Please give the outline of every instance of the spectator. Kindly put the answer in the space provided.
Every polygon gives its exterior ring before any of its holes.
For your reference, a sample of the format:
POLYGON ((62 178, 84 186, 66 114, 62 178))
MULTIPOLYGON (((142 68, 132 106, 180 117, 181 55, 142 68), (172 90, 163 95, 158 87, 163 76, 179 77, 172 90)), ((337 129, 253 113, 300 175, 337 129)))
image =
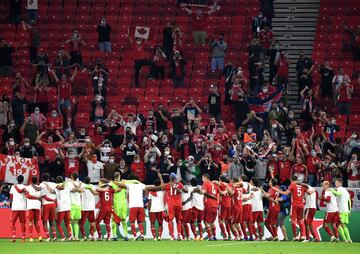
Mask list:
POLYGON ((104 17, 103 16, 99 25, 98 23, 97 30, 98 36, 99 50, 103 52, 111 52, 111 39, 110 41, 111 26, 106 22, 106 18, 104 17))
POLYGON ((360 165, 358 159, 358 157, 356 153, 353 153, 351 156, 351 160, 349 161, 347 166, 348 182, 348 187, 355 188, 359 188, 360 186, 360 165))
POLYGON ((221 95, 218 91, 218 87, 215 85, 211 85, 210 90, 210 92, 208 98, 208 113, 218 121, 221 119, 221 95))
POLYGON ((27 100, 22 97, 21 96, 19 92, 16 92, 13 99, 11 103, 13 118, 14 121, 17 127, 19 128, 23 125, 24 121, 24 110, 26 103, 27 105, 27 100))
POLYGON ((242 122, 242 125, 247 127, 247 133, 250 134, 248 133, 252 134, 252 133, 256 134, 257 138, 260 139, 261 139, 262 135, 261 128, 264 121, 263 119, 257 116, 255 111, 249 111, 251 112, 247 114, 247 118, 242 122))
POLYGON ((28 139, 30 141, 31 145, 35 145, 36 140, 40 133, 37 124, 33 121, 32 117, 27 117, 23 125, 20 130, 24 137, 24 139, 28 139))
POLYGON ((89 73, 91 75, 92 79, 93 91, 94 95, 100 94, 101 96, 106 97, 106 90, 108 77, 109 73, 108 69, 101 59, 97 59, 96 61, 96 65, 94 67, 89 73))
POLYGON ((49 83, 49 78, 48 74, 49 68, 49 61, 47 53, 46 53, 44 48, 40 48, 38 53, 32 63, 32 66, 36 67, 37 71, 36 78, 35 80, 39 80, 37 82, 40 80, 42 80, 45 82, 49 83))
POLYGON ((170 77, 172 78, 174 86, 174 88, 180 88, 184 87, 184 79, 186 74, 185 71, 185 65, 187 64, 185 60, 181 56, 179 51, 175 51, 175 55, 174 55, 173 59, 170 64, 170 77))
POLYGON ((261 1, 261 5, 260 9, 266 18, 267 18, 269 26, 270 28, 272 25, 272 18, 273 18, 275 14, 274 9, 274 3, 273 5, 274 0, 259 0, 261 1))
POLYGON ((3 127, 7 126, 9 122, 12 117, 11 106, 8 95, 7 94, 3 94, 0 103, 0 127, 3 127))
MULTIPOLYGON (((299 92, 306 86, 305 82, 303 82, 300 80, 305 78, 311 80, 311 76, 314 66, 312 61, 310 58, 306 57, 305 56, 303 51, 300 51, 299 54, 299 58, 296 65, 297 77, 298 83, 302 85, 303 86, 299 87, 299 92)), ((310 83, 309 88, 311 85, 310 83)))
POLYGON ((183 47, 184 43, 183 33, 181 32, 180 27, 175 27, 172 34, 173 45, 172 49, 173 49, 171 53, 171 57, 173 57, 173 52, 177 51, 182 52, 183 47))
MULTIPOLYGON (((237 73, 238 71, 238 69, 234 67, 232 62, 230 60, 225 66, 222 73, 225 78, 225 94, 224 105, 226 105, 230 103, 230 96, 229 91, 231 88, 233 83, 233 79, 237 73)), ((241 69, 240 71, 242 71, 241 69)))
POLYGON ((80 68, 81 67, 83 66, 83 61, 81 53, 81 50, 83 46, 86 46, 86 44, 84 40, 80 34, 79 35, 79 30, 76 28, 74 28, 73 31, 72 38, 67 40, 65 43, 70 45, 70 51, 71 61, 71 65, 78 64, 80 68))
POLYGON ((208 174, 209 174, 211 180, 213 180, 218 179, 219 175, 219 166, 213 161, 210 153, 206 153, 197 163, 196 165, 200 168, 201 175, 208 174))
POLYGON ((302 117, 306 123, 311 124, 312 122, 312 116, 314 111, 315 105, 315 100, 313 92, 314 91, 307 86, 300 92, 300 96, 303 104, 302 108, 303 112, 302 113, 302 117))
POLYGON ((113 179, 113 177, 114 173, 119 171, 119 163, 115 162, 115 158, 114 155, 110 155, 109 160, 108 162, 104 164, 104 168, 100 170, 101 176, 101 178, 105 178, 109 180, 113 179))
POLYGON ((343 81, 337 89, 338 98, 338 102, 337 107, 338 105, 338 111, 340 115, 349 115, 350 113, 351 102, 353 91, 353 86, 347 82, 345 81, 343 81))
POLYGON ((273 83, 274 77, 276 77, 278 69, 277 66, 279 64, 280 54, 280 42, 276 40, 274 40, 271 45, 269 51, 269 84, 272 85, 273 83))
POLYGON ((307 157, 306 165, 308 169, 308 177, 307 182, 309 185, 314 187, 319 186, 318 177, 317 179, 318 172, 322 162, 320 158, 316 152, 316 150, 312 149, 311 152, 307 157))
POLYGON ((36 82, 34 89, 34 101, 33 99, 34 106, 39 108, 41 113, 45 114, 48 113, 49 104, 48 95, 49 90, 47 81, 40 80, 39 82, 36 82))
POLYGON ((225 51, 227 47, 227 43, 224 40, 224 36, 222 33, 219 37, 219 39, 214 41, 210 44, 210 48, 212 51, 212 59, 211 68, 212 72, 214 72, 219 69, 220 70, 222 71, 224 68, 224 63, 225 51))
POLYGON ((198 116, 200 114, 202 114, 202 112, 201 108, 197 105, 193 99, 190 99, 188 103, 186 103, 182 109, 183 114, 185 115, 187 120, 188 124, 192 123, 198 116))
POLYGON ((160 136, 160 133, 167 132, 168 128, 168 120, 169 114, 165 107, 162 103, 159 103, 158 106, 158 110, 154 112, 154 114, 156 121, 157 130, 159 133, 160 136))
POLYGON ((301 157, 297 157, 296 162, 292 167, 291 170, 291 177, 293 176, 297 176, 300 183, 306 183, 308 179, 308 170, 306 166, 304 165, 302 160, 301 157))
POLYGON ((31 113, 31 121, 35 123, 36 124, 38 129, 41 131, 44 129, 46 121, 47 121, 46 117, 40 111, 39 107, 35 107, 35 109, 33 113, 31 113))
POLYGON ((127 140, 122 144, 121 148, 123 152, 123 159, 124 159, 127 166, 130 167, 132 164, 134 160, 135 155, 139 153, 139 146, 132 140, 127 140))
POLYGON ((37 51, 40 46, 40 33, 38 29, 35 21, 30 21, 32 22, 28 24, 24 21, 22 22, 23 28, 24 30, 28 32, 30 36, 29 51, 29 55, 30 63, 33 63, 37 55, 37 51))
POLYGON ((182 160, 183 159, 187 158, 190 156, 194 156, 196 151, 195 145, 194 144, 190 139, 189 135, 188 134, 184 134, 182 139, 179 144, 178 151, 180 152, 182 160))
POLYGON ((277 72, 276 81, 277 87, 279 87, 283 86, 287 94, 288 83, 289 84, 288 78, 289 72, 289 64, 286 52, 283 50, 280 51, 280 55, 275 61, 277 72))
POLYGON ((334 76, 334 72, 332 68, 330 67, 329 62, 330 61, 325 61, 323 65, 321 65, 319 72, 321 75, 321 82, 320 86, 321 92, 321 96, 324 98, 333 98, 332 81, 334 76))
POLYGON ((15 156, 15 155, 18 150, 19 144, 15 142, 14 138, 10 137, 6 143, 5 142, 5 146, 2 152, 4 154, 8 155, 15 156))
POLYGON ((12 84, 13 95, 14 94, 17 92, 19 92, 20 93, 25 91, 25 88, 29 88, 29 83, 22 77, 20 73, 16 73, 15 79, 13 83, 12 84))
POLYGON ((134 159, 130 167, 132 174, 136 175, 139 179, 139 181, 144 182, 145 180, 146 175, 145 168, 145 164, 140 160, 140 156, 137 154, 135 154, 134 157, 134 159))
POLYGON ((260 10, 257 16, 254 17, 252 23, 252 29, 254 37, 257 37, 259 32, 263 29, 265 25, 270 25, 268 20, 266 16, 264 16, 261 10, 260 10))
POLYGON ((56 110, 52 110, 50 115, 51 116, 47 118, 46 126, 46 130, 49 132, 53 132, 60 131, 63 127, 63 122, 61 116, 59 116, 57 111, 56 110))
POLYGON ((246 98, 244 94, 238 97, 238 100, 234 101, 233 101, 235 109, 235 126, 236 130, 237 130, 241 127, 243 122, 247 119, 247 116, 250 111, 250 107, 249 106, 246 98))
POLYGON ((173 109, 173 114, 169 119, 172 123, 173 128, 172 133, 174 136, 174 148, 177 148, 180 141, 182 139, 185 132, 186 122, 185 123, 186 120, 184 116, 181 113, 179 109, 173 109))
POLYGON ((50 134, 47 138, 47 142, 45 142, 41 139, 45 136, 46 132, 43 132, 37 137, 36 142, 37 143, 44 149, 44 155, 47 161, 48 159, 50 162, 55 160, 58 154, 60 157, 60 148, 64 141, 63 137, 61 136, 59 131, 56 131, 55 134, 60 140, 61 141, 54 142, 53 138, 50 134))
POLYGON ((216 11, 220 9, 220 6, 218 6, 218 0, 216 0, 209 10, 208 11, 203 9, 204 8, 200 8, 196 10, 190 9, 182 5, 182 9, 188 13, 192 18, 191 23, 191 29, 193 32, 194 43, 196 46, 199 45, 205 45, 206 43, 207 31, 206 33, 207 21, 207 17, 211 15, 216 11))
POLYGON ((28 19, 29 22, 34 21, 36 21, 38 16, 38 0, 27 0, 27 4, 26 7, 27 11, 28 19))
POLYGON ((13 75, 13 64, 12 53, 16 52, 15 51, 13 47, 11 45, 7 44, 5 39, 0 39, 0 77, 8 77, 13 75))
POLYGON ((55 69, 56 76, 60 79, 62 74, 70 75, 70 67, 71 57, 65 50, 64 46, 62 46, 59 50, 53 65, 55 69))
POLYGON ((263 54, 267 56, 269 52, 268 52, 271 45, 274 39, 274 34, 272 30, 270 30, 268 25, 265 25, 263 29, 259 32, 259 39, 261 43, 262 49, 263 54))
POLYGON ((11 22, 16 25, 20 23, 20 19, 22 3, 22 0, 10 0, 10 10, 11 22))
POLYGON ((132 51, 134 58, 134 67, 135 75, 134 73, 135 86, 139 88, 139 77, 141 69, 144 66, 151 66, 152 62, 146 57, 145 49, 145 45, 144 44, 143 39, 135 37, 135 43, 132 37, 128 34, 128 39, 133 48, 132 51))
POLYGON ((150 73, 150 78, 155 79, 159 79, 163 80, 165 76, 165 68, 166 56, 164 52, 162 50, 160 46, 155 46, 154 51, 154 56, 153 56, 151 68, 150 73))
POLYGON ((21 157, 28 158, 33 158, 35 155, 37 158, 38 154, 35 147, 30 143, 30 139, 28 138, 24 138, 24 142, 22 146, 20 146, 20 153, 21 157))
POLYGON ((172 57, 173 47, 174 41, 172 37, 173 37, 173 25, 169 22, 168 22, 165 27, 162 31, 163 35, 162 47, 165 54, 168 60, 170 60, 172 57))
POLYGON ((350 30, 350 28, 349 27, 345 25, 345 31, 347 31, 351 36, 351 47, 353 51, 353 55, 354 61, 360 61, 360 25, 357 26, 355 31, 350 30))
POLYGON ((101 170, 105 169, 104 168, 103 163, 97 160, 97 158, 96 154, 91 155, 91 160, 86 160, 87 162, 87 175, 90 179, 91 184, 96 184, 99 182, 101 174, 101 170))
POLYGON ((338 73, 333 77, 332 82, 332 86, 334 93, 333 92, 334 100, 334 104, 336 105, 337 103, 339 94, 338 93, 339 88, 342 82, 344 81, 348 83, 350 83, 350 79, 348 75, 344 73, 343 69, 341 66, 338 70, 338 73))

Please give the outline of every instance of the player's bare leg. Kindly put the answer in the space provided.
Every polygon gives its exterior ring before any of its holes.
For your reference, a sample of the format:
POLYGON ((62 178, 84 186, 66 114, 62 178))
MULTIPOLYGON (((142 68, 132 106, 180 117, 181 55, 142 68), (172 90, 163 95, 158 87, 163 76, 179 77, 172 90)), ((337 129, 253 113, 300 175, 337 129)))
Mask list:
POLYGON ((281 225, 280 228, 284 237, 282 241, 288 241, 289 239, 288 238, 287 231, 284 225, 281 225))
POLYGON ((43 238, 41 232, 40 227, 37 220, 34 220, 34 226, 37 233, 39 242, 42 242, 43 238))
POLYGON ((228 240, 228 238, 225 225, 225 220, 221 220, 219 221, 219 225, 223 238, 223 240, 228 240))
POLYGON ((225 223, 226 229, 228 236, 228 240, 231 240, 231 222, 227 220, 225 223))

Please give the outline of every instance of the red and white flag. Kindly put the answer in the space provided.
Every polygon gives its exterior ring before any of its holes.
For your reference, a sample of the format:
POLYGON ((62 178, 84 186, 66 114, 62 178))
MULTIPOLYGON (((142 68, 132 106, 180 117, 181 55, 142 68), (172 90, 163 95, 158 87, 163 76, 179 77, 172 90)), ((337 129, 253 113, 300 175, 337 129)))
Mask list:
POLYGON ((13 184, 17 183, 17 178, 20 174, 24 176, 24 184, 27 184, 31 182, 31 176, 35 176, 39 177, 39 172, 38 163, 36 159, 31 159, 0 154, 0 180, 9 183, 13 184))
POLYGON ((147 40, 149 37, 150 31, 150 27, 146 27, 136 26, 135 31, 135 37, 147 40))

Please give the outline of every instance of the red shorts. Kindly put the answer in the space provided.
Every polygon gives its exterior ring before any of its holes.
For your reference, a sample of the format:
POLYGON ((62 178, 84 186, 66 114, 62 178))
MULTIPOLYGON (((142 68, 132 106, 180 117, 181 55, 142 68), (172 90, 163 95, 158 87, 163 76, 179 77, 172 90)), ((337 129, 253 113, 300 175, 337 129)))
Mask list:
POLYGON ((175 217, 176 221, 177 222, 181 222, 182 218, 181 213, 181 206, 168 206, 168 221, 171 222, 175 217))
POLYGON ((204 219, 205 223, 212 223, 216 220, 217 214, 217 207, 205 207, 204 219))
POLYGON ((266 217, 265 221, 268 225, 269 224, 277 225, 277 222, 279 211, 269 210, 266 217))
POLYGON ((99 223, 102 221, 104 221, 105 224, 110 224, 110 223, 112 212, 111 210, 102 210, 100 209, 96 219, 96 222, 99 223))
POLYGON ((200 224, 204 219, 204 211, 202 210, 200 210, 195 207, 193 207, 192 210, 192 214, 191 223, 199 222, 200 224))
POLYGON ((132 207, 134 208, 130 208, 129 220, 132 224, 133 223, 136 221, 139 223, 141 223, 145 221, 145 212, 143 207, 132 207))
POLYGON ((303 217, 304 212, 304 208, 303 207, 295 206, 291 206, 290 215, 291 220, 303 220, 304 216, 303 217))
POLYGON ((96 221, 95 218, 95 212, 93 211, 81 211, 81 216, 80 223, 85 223, 87 218, 90 223, 94 223, 96 221))
POLYGON ((12 225, 16 225, 15 224, 18 218, 21 224, 22 223, 26 223, 26 211, 24 210, 16 210, 11 212, 11 221, 12 225))
POLYGON ((189 223, 191 222, 192 214, 192 208, 190 208, 190 209, 182 211, 182 223, 189 223))
POLYGON ((56 216, 56 203, 52 203, 54 204, 49 204, 43 205, 42 214, 42 220, 45 221, 54 221, 56 216))
POLYGON ((305 222, 308 224, 312 224, 316 211, 316 208, 308 208, 306 209, 305 210, 305 222))
POLYGON ((155 223, 155 221, 158 221, 159 224, 162 224, 164 219, 163 218, 163 214, 164 216, 163 212, 149 212, 149 219, 151 223, 155 223))
POLYGON ((324 219, 324 223, 336 223, 336 224, 340 223, 340 219, 339 214, 338 212, 327 212, 325 215, 324 219))
POLYGON ((36 209, 30 209, 32 210, 28 210, 27 213, 28 220, 31 221, 38 222, 40 217, 40 210, 36 209))
POLYGON ((233 216, 232 222, 235 223, 241 223, 243 220, 243 209, 239 208, 234 208, 233 210, 233 214, 232 218, 233 216))
POLYGON ((56 221, 57 223, 61 223, 64 219, 64 221, 66 225, 70 224, 70 211, 61 211, 63 212, 58 212, 57 215, 56 221))
POLYGON ((250 204, 245 204, 247 205, 243 205, 243 214, 242 218, 244 222, 250 223, 253 222, 252 209, 252 205, 250 204))
POLYGON ((263 213, 263 211, 254 211, 256 212, 252 212, 253 222, 261 223, 264 222, 263 213))
POLYGON ((220 206, 220 209, 219 220, 225 220, 229 221, 231 217, 231 207, 228 207, 220 206))

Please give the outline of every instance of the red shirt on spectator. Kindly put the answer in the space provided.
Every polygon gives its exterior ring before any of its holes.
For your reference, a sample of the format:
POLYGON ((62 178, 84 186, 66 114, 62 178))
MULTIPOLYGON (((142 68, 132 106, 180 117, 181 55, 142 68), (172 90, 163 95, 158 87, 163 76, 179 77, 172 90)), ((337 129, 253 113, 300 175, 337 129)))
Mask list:
POLYGON ((279 175, 280 183, 281 183, 287 180, 290 180, 290 176, 292 164, 293 163, 289 160, 283 161, 280 160, 278 163, 279 175))
POLYGON ((312 157, 311 155, 307 157, 307 164, 308 172, 311 174, 317 174, 318 170, 317 166, 316 165, 316 164, 321 162, 320 158, 316 156, 314 157, 312 157))
POLYGON ((274 37, 274 35, 272 31, 271 30, 265 31, 267 30, 261 30, 259 34, 259 38, 261 42, 261 44, 265 49, 269 49, 270 46, 272 41, 273 41, 274 37))
POLYGON ((201 10, 197 11, 192 11, 191 17, 192 19, 192 23, 191 21, 192 26, 192 30, 195 31, 205 31, 207 27, 208 24, 207 21, 208 14, 205 12, 201 10))
POLYGON ((63 126, 62 119, 59 117, 51 117, 47 119, 46 124, 46 129, 53 130, 57 130, 62 129, 62 124, 63 126))
POLYGON ((58 150, 61 146, 62 143, 60 142, 56 142, 49 144, 44 142, 43 144, 42 142, 42 146, 44 150, 44 155, 49 158, 49 161, 54 161, 56 158, 57 153, 58 155, 58 150))
POLYGON ((134 58, 137 59, 143 59, 147 58, 145 56, 145 48, 143 43, 139 44, 135 43, 133 43, 133 48, 134 58))
POLYGON ((280 57, 277 67, 277 74, 282 77, 288 77, 288 71, 289 65, 287 59, 284 57, 280 57))
POLYGON ((131 168, 132 173, 138 177, 139 179, 139 181, 144 182, 146 176, 145 167, 144 163, 141 161, 137 162, 133 161, 130 168, 131 168))
POLYGON ((349 84, 345 85, 341 85, 339 91, 339 93, 338 102, 343 103, 349 103, 351 101, 351 97, 352 95, 350 91, 350 89, 353 87, 349 84))
POLYGON ((59 99, 70 99, 71 97, 71 83, 67 81, 65 81, 59 80, 58 85, 58 95, 59 99))
POLYGON ((77 172, 79 172, 79 162, 77 158, 75 158, 70 162, 69 158, 66 157, 64 160, 65 172, 65 177, 71 178, 72 173, 77 172))

